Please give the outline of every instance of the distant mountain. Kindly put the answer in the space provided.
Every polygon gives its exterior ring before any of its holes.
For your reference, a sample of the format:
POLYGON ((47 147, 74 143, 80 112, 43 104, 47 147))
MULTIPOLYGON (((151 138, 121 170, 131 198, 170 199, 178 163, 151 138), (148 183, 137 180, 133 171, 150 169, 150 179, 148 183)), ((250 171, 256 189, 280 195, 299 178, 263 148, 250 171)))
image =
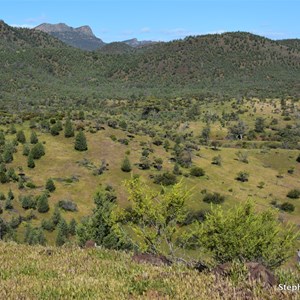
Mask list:
POLYGON ((76 28, 71 27, 63 23, 53 24, 44 23, 34 28, 35 29, 47 33, 57 38, 67 44, 74 47, 79 48, 83 50, 88 50, 90 51, 98 49, 105 45, 103 41, 95 36, 89 26, 83 26, 76 28))
POLYGON ((158 43, 156 42, 152 41, 148 40, 150 41, 145 40, 139 41, 135 38, 132 39, 129 39, 122 42, 130 46, 135 48, 140 47, 147 45, 158 43))

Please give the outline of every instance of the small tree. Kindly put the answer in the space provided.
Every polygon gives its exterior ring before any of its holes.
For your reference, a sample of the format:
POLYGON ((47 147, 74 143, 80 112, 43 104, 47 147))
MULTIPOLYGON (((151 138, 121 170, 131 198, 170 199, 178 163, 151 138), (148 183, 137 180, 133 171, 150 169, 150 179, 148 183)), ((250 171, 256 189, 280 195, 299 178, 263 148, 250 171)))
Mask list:
POLYGON ((13 193, 11 189, 9 189, 7 198, 13 200, 15 198, 13 193))
POLYGON ((264 120, 262 117, 258 117, 257 119, 256 117, 255 124, 255 132, 260 133, 264 132, 265 125, 264 120))
POLYGON ((210 131, 211 133, 210 126, 208 125, 205 127, 204 127, 201 133, 201 140, 202 140, 204 144, 208 144, 208 143, 210 136, 210 131))
POLYGON ((130 161, 128 157, 126 156, 123 161, 121 166, 121 170, 124 172, 130 172, 132 169, 130 161))
POLYGON ((3 154, 3 159, 4 163, 9 163, 13 161, 13 151, 11 147, 7 146, 5 146, 3 154))
POLYGON ((28 144, 24 144, 23 146, 23 150, 22 154, 25 156, 28 156, 30 152, 30 148, 28 144))
POLYGON ((45 213, 49 211, 49 209, 48 198, 46 194, 43 194, 39 196, 37 202, 37 208, 38 212, 43 213, 45 213))
POLYGON ((66 138, 73 137, 74 135, 74 130, 70 119, 68 118, 66 121, 65 126, 64 135, 66 138))
POLYGON ((50 193, 51 192, 55 191, 56 187, 53 180, 50 178, 49 178, 46 183, 46 187, 45 185, 46 191, 47 189, 50 193))
POLYGON ((24 133, 23 130, 21 130, 17 132, 16 137, 17 141, 23 144, 26 143, 26 138, 24 133))
POLYGON ((52 221, 55 226, 60 222, 61 218, 62 218, 58 207, 56 206, 52 216, 52 221))
POLYGON ((65 244, 67 239, 66 240, 66 236, 63 233, 61 229, 58 229, 57 235, 56 238, 56 246, 61 246, 65 244))
POLYGON ((60 128, 58 123, 57 123, 53 125, 50 130, 51 135, 55 136, 59 135, 60 128))
POLYGON ((70 222, 68 228, 69 226, 69 234, 73 236, 76 234, 76 229, 77 223, 75 219, 73 217, 70 222))
POLYGON ((30 139, 30 143, 33 144, 37 144, 38 143, 38 139, 37 135, 35 131, 32 131, 31 134, 30 139))
POLYGON ((199 246, 203 247, 210 252, 218 263, 231 262, 238 259, 246 261, 254 261, 261 262, 268 267, 273 268, 280 266, 293 254, 299 233, 294 226, 290 225, 285 226, 278 221, 278 212, 271 208, 262 212, 258 212, 254 210, 254 206, 251 202, 247 202, 230 209, 224 209, 220 206, 212 207, 210 213, 206 214, 206 220, 200 224, 195 224, 190 236, 190 241, 193 246, 199 246))
POLYGON ((86 138, 84 133, 83 131, 79 131, 77 135, 76 135, 74 148, 76 149, 74 150, 81 151, 86 151, 88 149, 87 144, 86 138))
POLYGON ((11 134, 15 134, 17 132, 16 129, 15 125, 13 124, 12 123, 9 130, 11 134))
POLYGON ((35 163, 34 161, 32 152, 30 150, 29 156, 28 154, 27 164, 28 168, 35 168, 35 163))
POLYGON ((184 228, 179 229, 178 224, 185 220, 187 214, 186 205, 186 201, 188 197, 188 193, 183 188, 181 183, 176 184, 170 189, 164 189, 164 193, 159 193, 149 190, 148 186, 141 182, 139 178, 133 178, 126 182, 129 194, 129 201, 132 203, 131 210, 116 213, 115 220, 128 219, 126 227, 123 227, 122 222, 117 223, 121 232, 126 231, 126 228, 130 228, 135 232, 129 238, 133 244, 137 245, 140 251, 144 251, 157 254, 176 256, 176 252, 178 248, 175 241, 179 231, 183 234, 184 228))
POLYGON ((5 144, 5 136, 3 132, 4 131, 0 131, 0 146, 4 146, 5 144))
POLYGON ((180 175, 183 173, 181 171, 178 163, 175 163, 173 170, 173 174, 176 175, 180 175))
POLYGON ((33 157, 33 159, 39 159, 43 156, 45 155, 45 151, 44 147, 42 143, 39 142, 33 146, 31 150, 31 153, 33 157))

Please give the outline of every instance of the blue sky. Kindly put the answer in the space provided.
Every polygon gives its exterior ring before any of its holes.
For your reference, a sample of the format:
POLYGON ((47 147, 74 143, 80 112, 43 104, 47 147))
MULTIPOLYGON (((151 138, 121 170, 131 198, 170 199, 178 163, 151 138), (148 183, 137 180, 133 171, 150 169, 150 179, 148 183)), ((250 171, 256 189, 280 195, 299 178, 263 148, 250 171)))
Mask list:
POLYGON ((212 33, 221 33, 225 31, 247 31, 274 39, 293 38, 300 38, 300 0, 178 0, 142 0, 136 1, 118 0, 54 0, 50 1, 44 0, 0 0, 0 19, 11 25, 33 27, 45 22, 50 23, 65 23, 73 27, 78 27, 84 25, 89 25, 97 36, 107 42, 124 40, 134 37, 145 40, 161 40, 166 41, 186 37, 184 36, 212 33))

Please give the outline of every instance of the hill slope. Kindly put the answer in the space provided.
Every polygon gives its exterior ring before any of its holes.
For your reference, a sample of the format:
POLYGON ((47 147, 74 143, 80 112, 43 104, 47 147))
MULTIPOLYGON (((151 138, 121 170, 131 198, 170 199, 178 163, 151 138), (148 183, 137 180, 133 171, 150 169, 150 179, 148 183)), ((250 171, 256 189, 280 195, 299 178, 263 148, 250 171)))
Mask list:
POLYGON ((191 37, 182 40, 165 43, 160 43, 129 51, 129 46, 121 43, 114 43, 105 47, 105 51, 85 52, 64 45, 59 41, 44 33, 34 30, 12 28, 2 22, 0 36, 1 40, 0 67, 6 71, 1 74, 2 93, 0 99, 16 99, 66 98, 80 99, 84 98, 93 99, 117 97, 129 97, 134 94, 163 96, 196 95, 203 92, 235 96, 239 95, 268 97, 273 96, 279 97, 284 95, 299 96, 300 92, 299 80, 300 76, 300 51, 296 49, 292 50, 280 43, 258 36, 241 32, 191 37), (10 51, 12 48, 20 52, 10 51))

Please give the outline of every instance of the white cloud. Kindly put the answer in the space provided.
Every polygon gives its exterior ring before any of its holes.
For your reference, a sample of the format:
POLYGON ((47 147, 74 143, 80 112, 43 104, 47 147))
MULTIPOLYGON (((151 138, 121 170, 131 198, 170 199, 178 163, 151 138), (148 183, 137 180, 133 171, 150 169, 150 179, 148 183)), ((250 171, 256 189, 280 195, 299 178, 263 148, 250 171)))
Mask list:
POLYGON ((39 16, 34 18, 29 18, 25 20, 26 23, 31 24, 38 24, 43 23, 47 21, 47 18, 45 14, 43 14, 39 16))
POLYGON ((134 34, 134 31, 130 30, 125 30, 121 32, 121 35, 124 36, 130 36, 134 34))
POLYGON ((150 33, 151 29, 148 27, 144 27, 140 29, 140 33, 150 33))

